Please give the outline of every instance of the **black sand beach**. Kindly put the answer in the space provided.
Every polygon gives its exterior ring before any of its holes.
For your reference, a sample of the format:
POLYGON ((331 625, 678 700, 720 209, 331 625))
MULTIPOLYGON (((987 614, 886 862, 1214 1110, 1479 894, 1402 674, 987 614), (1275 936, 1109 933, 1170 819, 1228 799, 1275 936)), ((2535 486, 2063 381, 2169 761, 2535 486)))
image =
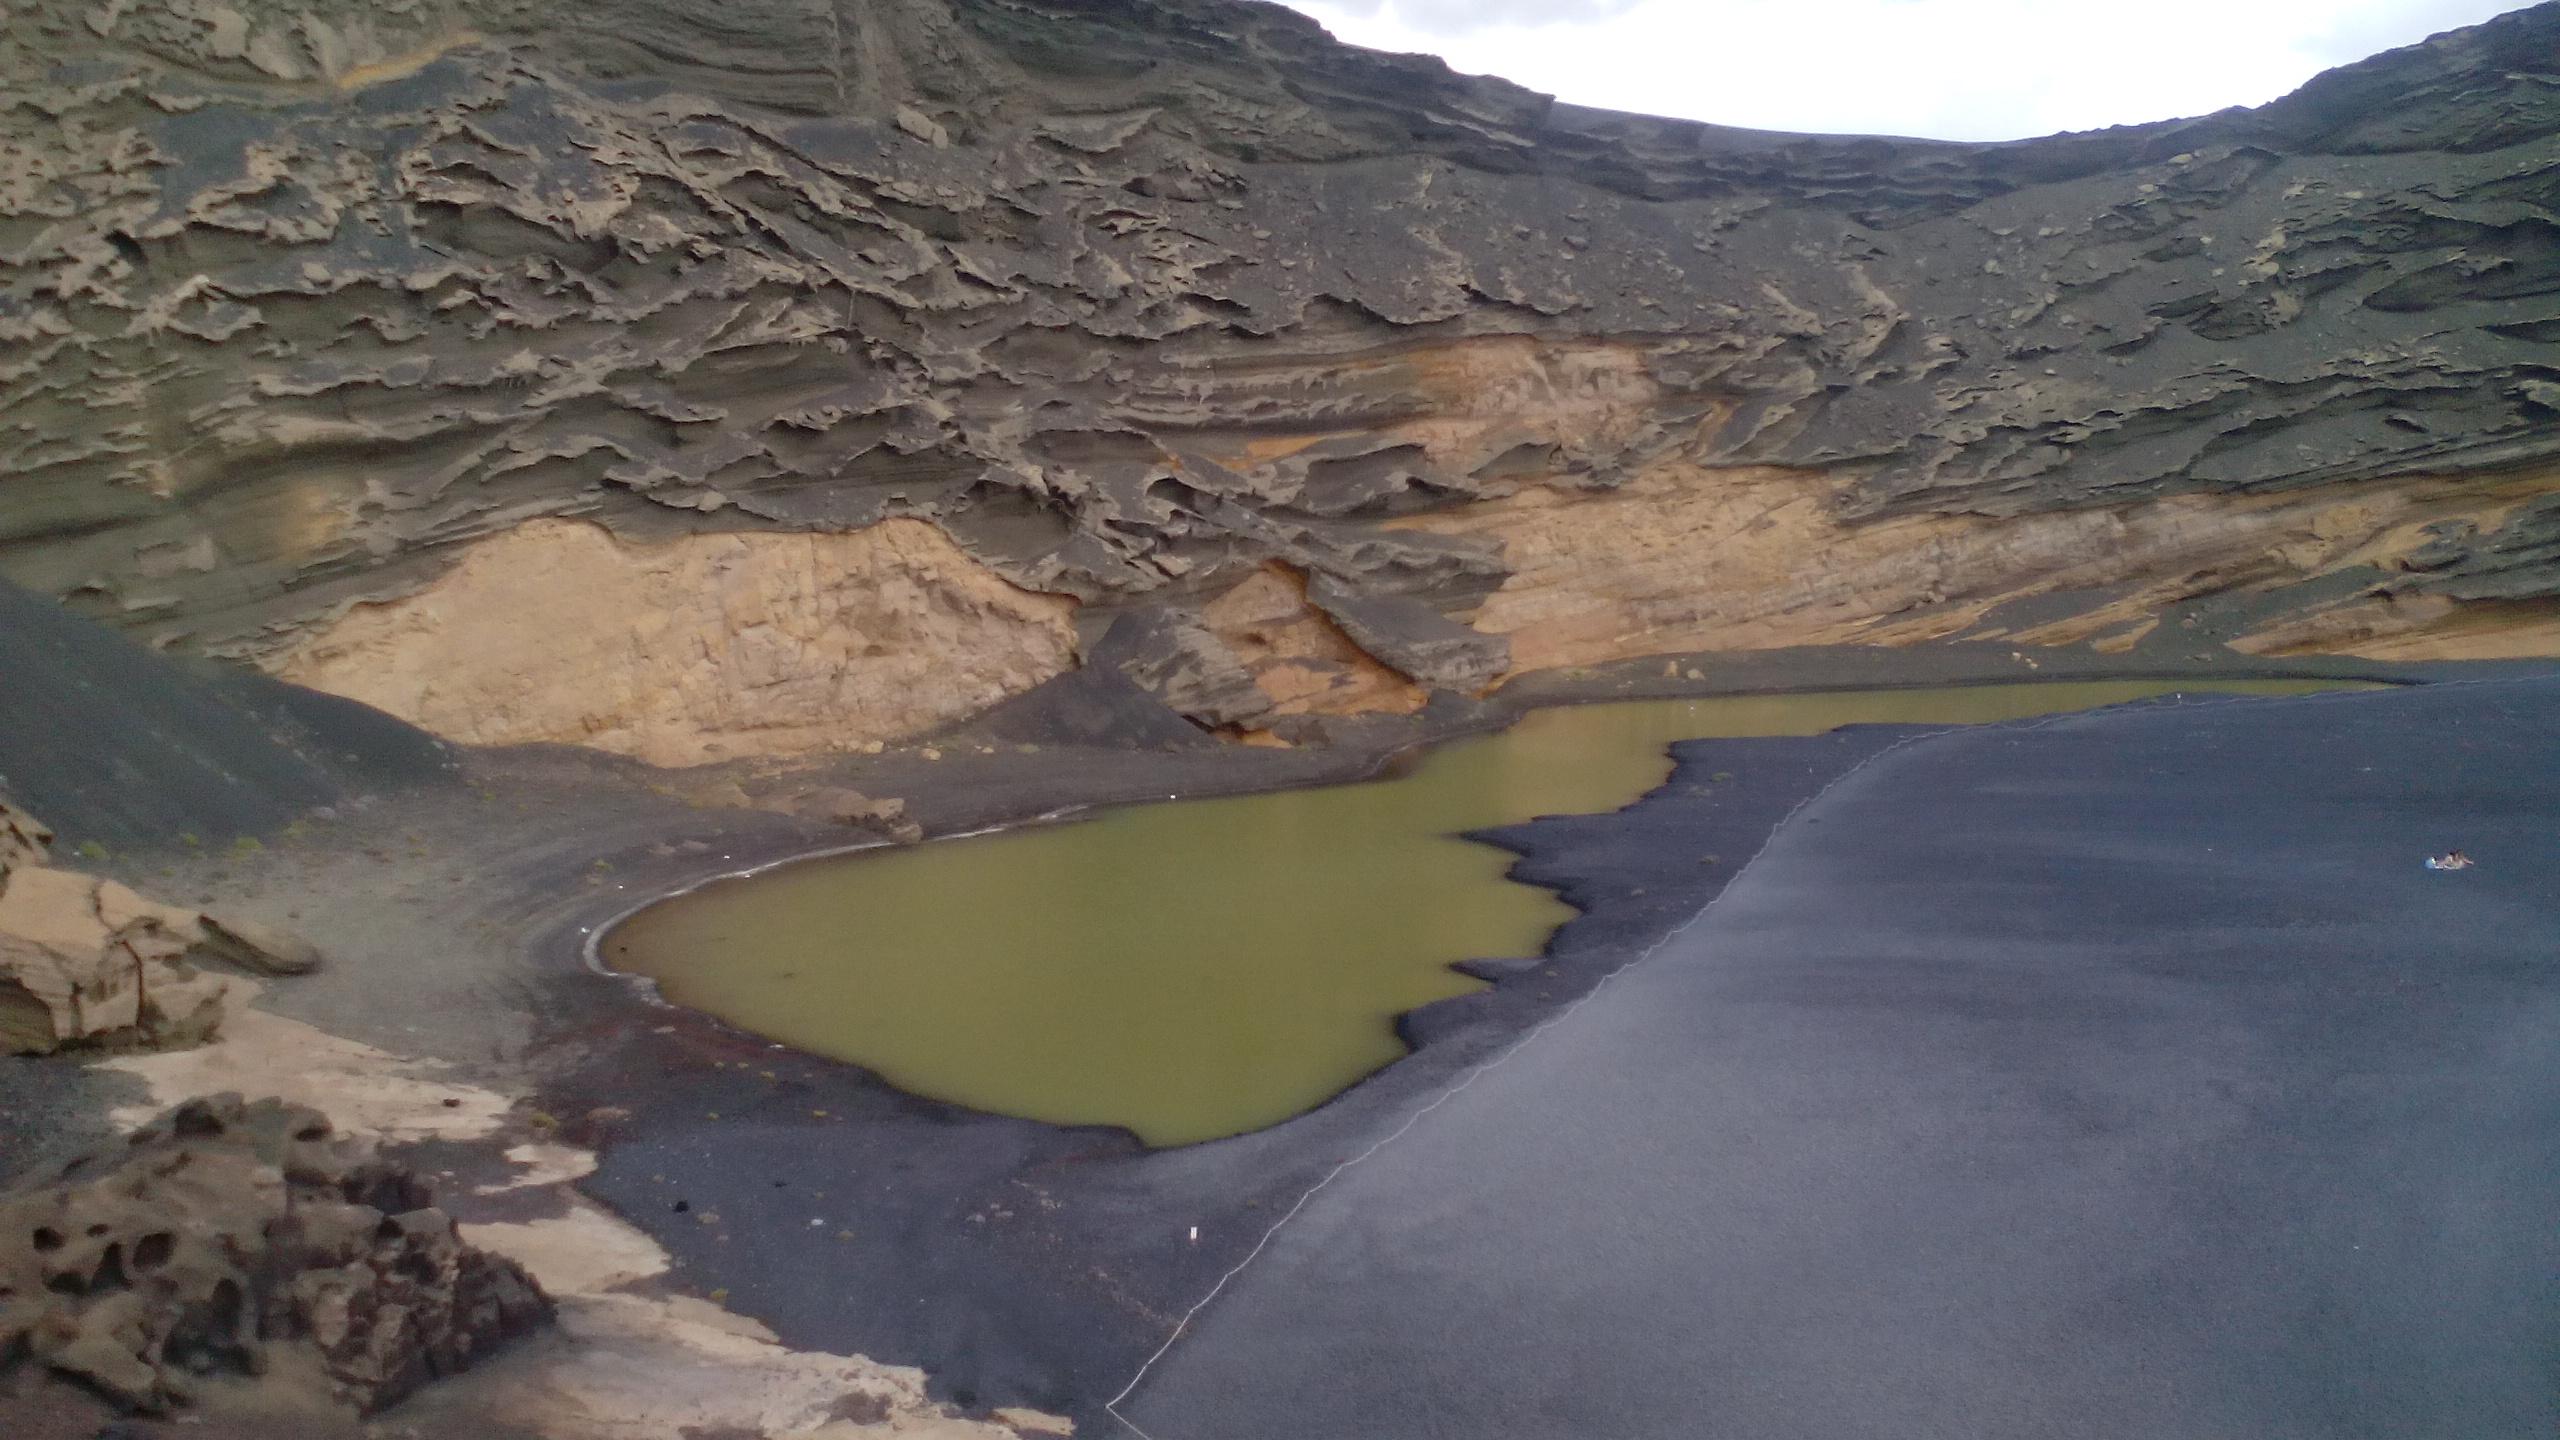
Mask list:
POLYGON ((1528 853, 1515 874, 1555 887, 1586 913, 1563 928, 1541 959, 1482 967, 1497 987, 1407 1016, 1403 1027, 1416 1052, 1315 1111, 1270 1129, 1206 1145, 1151 1153, 1119 1131, 1070 1131, 978 1114, 889 1091, 856 1068, 796 1055, 687 1013, 629 1007, 625 982, 599 977, 564 992, 568 1012, 601 1017, 585 1035, 561 1042, 594 1058, 553 1090, 565 1114, 608 1102, 633 1112, 588 1188, 668 1245, 691 1285, 721 1291, 794 1342, 926 1364, 939 1388, 964 1403, 1026 1404, 1076 1413, 1087 1425, 1189 1308, 1323 1172, 1359 1150, 1707 900, 1791 806, 1905 732, 1874 727, 1803 739, 1713 742, 1646 804, 1701 848, 1663 847, 1654 832, 1611 824, 1611 817, 1556 817, 1485 837, 1528 853), (813 1250, 811 1236, 852 1235, 813 1250))
MULTIPOLYGON (((1153 1371, 1124 1410, 1156 1440, 1251 1437, 1636 1436, 2539 1436, 2560 1420, 2551 1359, 2560 1151, 2560 683, 2543 680, 2304 699, 2154 707, 1938 736, 1889 753, 1810 804, 1700 922, 1316 1196, 1153 1371), (2433 874, 2421 859, 2454 846, 2479 867, 2433 874)), ((1620 817, 1668 849, 1697 843, 1654 806, 1620 817)))

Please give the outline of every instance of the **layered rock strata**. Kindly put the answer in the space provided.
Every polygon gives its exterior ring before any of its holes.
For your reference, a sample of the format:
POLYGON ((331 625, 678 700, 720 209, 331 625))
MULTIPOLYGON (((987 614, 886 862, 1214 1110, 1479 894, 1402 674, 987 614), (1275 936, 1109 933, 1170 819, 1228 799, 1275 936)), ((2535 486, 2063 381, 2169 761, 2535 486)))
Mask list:
POLYGON ((1348 50, 1288 11, 1216 0, 748 0, 712 8, 616 0, 566 11, 508 0, 30 1, 1 41, 0 572, 159 644, 250 659, 469 739, 575 739, 667 762, 820 748, 928 730, 1062 673, 1133 615, 1109 663, 1209 725, 1251 727, 1299 710, 1412 709, 1428 691, 1644 653, 2008 633, 2025 643, 2127 643, 2183 597, 2262 596, 2258 652, 2551 653, 2560 595, 2547 511, 2560 453, 2560 8, 2546 5, 2335 72, 2260 110, 2005 145, 1774 135, 1579 109, 1425 60, 1348 50), (2063 606, 2028 635, 1992 615, 2022 597, 2063 606))
POLYGON ((142 1411, 163 1412, 194 1398, 208 1376, 264 1377, 274 1387, 310 1387, 363 1412, 377 1410, 549 1320, 550 1302, 517 1263, 467 1246, 419 1179, 335 1131, 316 1109, 230 1095, 187 1101, 117 1144, 71 1162, 52 1176, 0 1197, 0 1367, 30 1360, 142 1411))

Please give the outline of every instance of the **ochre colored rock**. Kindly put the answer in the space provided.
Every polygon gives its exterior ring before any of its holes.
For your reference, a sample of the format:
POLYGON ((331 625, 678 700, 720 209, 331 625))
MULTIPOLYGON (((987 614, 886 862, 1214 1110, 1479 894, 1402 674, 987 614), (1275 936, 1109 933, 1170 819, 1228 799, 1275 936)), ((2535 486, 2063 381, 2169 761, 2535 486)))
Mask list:
MULTIPOLYGON (((2362 568, 2403 572, 2446 530, 2491 523, 2556 483, 2552 473, 2414 476, 2254 495, 2187 494, 2105 509, 2004 516, 1914 514, 1852 523, 1842 518, 1848 484, 1821 472, 1759 468, 1703 472, 1677 465, 1646 470, 1604 494, 1537 485, 1505 498, 1391 522, 1400 529, 1499 545, 1513 571, 1471 614, 1475 628, 1507 638, 1514 671, 1586 665, 1658 653, 1855 644, 1912 645, 1954 638, 2069 645, 2131 630, 2180 601, 2362 568), (2089 597, 2078 612, 2016 630, 1986 621, 2004 603, 2057 595, 2089 597)), ((2476 653, 2461 637, 2466 622, 2495 633, 2522 633, 2521 654, 2560 640, 2560 610, 2501 615, 2492 623, 2448 598, 2401 608, 2398 624, 2352 634, 2273 630, 2261 650, 2357 650, 2363 634, 2391 634, 2393 659, 2476 653)))
POLYGON ((1359 647, 1333 620, 1310 603, 1305 576, 1288 567, 1274 563, 1254 571, 1203 607, 1202 621, 1262 693, 1264 705, 1256 718, 1314 713, 1414 712, 1428 699, 1423 689, 1359 647))
POLYGON ((732 781, 721 781, 698 787, 691 794, 692 802, 703 807, 742 809, 764 808, 738 784, 732 781))
POLYGON ((185 1102, 132 1135, 0 1197, 0 1368, 26 1358, 146 1412, 162 1412, 189 1399, 192 1375, 211 1371, 262 1377, 279 1386, 316 1372, 339 1401, 368 1413, 465 1366, 549 1319, 550 1303, 520 1265, 466 1246, 423 1182, 334 1130, 318 1110, 224 1094, 185 1102), (315 1365, 276 1366, 279 1351, 307 1349, 315 1365))
POLYGON ((74 872, 33 866, 12 871, 0 896, 0 1053, 47 1053, 74 1045, 132 1045, 166 1048, 200 1044, 214 1035, 223 1018, 231 986, 196 970, 187 956, 201 938, 195 913, 152 903, 118 883, 74 872))
POLYGON ((1073 601, 1023 590, 998 577, 929 524, 900 520, 844 535, 722 534, 633 544, 583 521, 533 521, 472 548, 452 571, 412 596, 358 608, 314 630, 277 664, 283 677, 365 701, 450 738, 482 743, 575 742, 667 765, 853 747, 867 740, 900 738, 969 715, 1074 666, 1073 601))
POLYGON ((215 960, 267 975, 286 976, 304 974, 319 968, 324 958, 317 947, 297 934, 243 918, 206 913, 199 917, 199 935, 189 957, 200 960, 215 960))
POLYGON ((791 813, 852 827, 867 829, 904 844, 922 839, 923 832, 918 823, 906 817, 905 801, 894 798, 876 800, 850 788, 824 788, 803 795, 790 802, 791 813))

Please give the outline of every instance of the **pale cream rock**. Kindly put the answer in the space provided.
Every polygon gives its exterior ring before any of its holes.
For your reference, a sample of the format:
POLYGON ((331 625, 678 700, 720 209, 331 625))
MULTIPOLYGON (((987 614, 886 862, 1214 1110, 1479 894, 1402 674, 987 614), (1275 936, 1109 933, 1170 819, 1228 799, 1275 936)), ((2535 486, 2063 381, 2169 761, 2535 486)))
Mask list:
POLYGON ((194 1095, 232 1091, 316 1106, 325 1101, 340 1128, 397 1143, 474 1140, 496 1132, 514 1106, 513 1098, 454 1078, 449 1068, 435 1062, 405 1059, 246 1004, 255 986, 241 981, 242 1001, 214 1044, 182 1052, 117 1056, 98 1067, 137 1077, 150 1092, 144 1102, 112 1111, 110 1119, 123 1128, 141 1124, 161 1109, 194 1095))
POLYGON ((120 884, 79 873, 39 867, 13 869, 0 896, 0 1053, 47 1053, 75 1044, 195 1045, 209 1038, 223 1022, 231 983, 199 972, 185 959, 196 934, 194 913, 151 903, 120 884))
POLYGON ((904 844, 922 839, 923 832, 918 823, 906 817, 906 803, 898 798, 875 799, 850 788, 824 787, 788 801, 788 812, 844 826, 874 830, 904 844))
POLYGON ((469 547, 453 571, 409 597, 357 607, 309 635, 273 665, 283 678, 361 700, 451 739, 491 745, 547 741, 583 744, 666 765, 848 749, 925 732, 1024 691, 1074 666, 1073 600, 1011 586, 923 521, 891 520, 852 534, 721 533, 648 544, 624 542, 586 521, 535 520, 469 547))
POLYGON ((202 1043, 221 1024, 235 986, 197 972, 196 963, 219 961, 275 974, 299 973, 320 963, 317 949, 285 931, 247 921, 216 921, 195 911, 152 901, 121 884, 47 865, 52 833, 27 813, 0 802, 0 1053, 47 1053, 73 1043, 185 1046, 202 1043))
MULTIPOLYGON (((2098 640, 2129 649, 2165 607, 2204 594, 2279 586, 2354 566, 2388 566, 2428 542, 2427 526, 2456 519, 2490 529, 2515 504, 2550 487, 2549 473, 2451 478, 2406 477, 2267 495, 2188 494, 2105 509, 1995 517, 1927 514, 1852 520, 1842 513, 1851 483, 1825 474, 1761 467, 1709 470, 1677 464, 1652 468, 1603 493, 1533 485, 1510 497, 1390 522, 1393 528, 1496 540, 1513 575, 1471 617, 1475 628, 1509 637, 1515 673, 1660 654, 1831 645, 1904 646, 1951 638, 2060 646, 2098 640), (2112 592, 2115 598, 2063 619, 2016 631, 1985 622, 2007 601, 2078 591, 2112 592)), ((2283 653, 2364 653, 2404 659, 2554 652, 2550 621, 2526 611, 2499 624, 2488 606, 2459 607, 2475 627, 2513 630, 2504 642, 2410 622, 2415 615, 2449 626, 2456 606, 2401 604, 2402 618, 2280 630, 2234 648, 2283 653)))

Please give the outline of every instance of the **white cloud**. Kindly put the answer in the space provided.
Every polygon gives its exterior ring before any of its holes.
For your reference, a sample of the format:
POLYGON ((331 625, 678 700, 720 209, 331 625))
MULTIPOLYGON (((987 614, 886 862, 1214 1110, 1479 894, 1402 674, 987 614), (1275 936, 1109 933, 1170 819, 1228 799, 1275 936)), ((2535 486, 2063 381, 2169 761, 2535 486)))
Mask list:
POLYGON ((2137 5, 2093 5, 2061 0, 1287 0, 1347 41, 1379 49, 1439 54, 1462 72, 1497 75, 1579 104, 1779 130, 2007 139, 2192 115, 2274 99, 2323 69, 2522 6, 2515 0, 2147 0, 2137 5))

